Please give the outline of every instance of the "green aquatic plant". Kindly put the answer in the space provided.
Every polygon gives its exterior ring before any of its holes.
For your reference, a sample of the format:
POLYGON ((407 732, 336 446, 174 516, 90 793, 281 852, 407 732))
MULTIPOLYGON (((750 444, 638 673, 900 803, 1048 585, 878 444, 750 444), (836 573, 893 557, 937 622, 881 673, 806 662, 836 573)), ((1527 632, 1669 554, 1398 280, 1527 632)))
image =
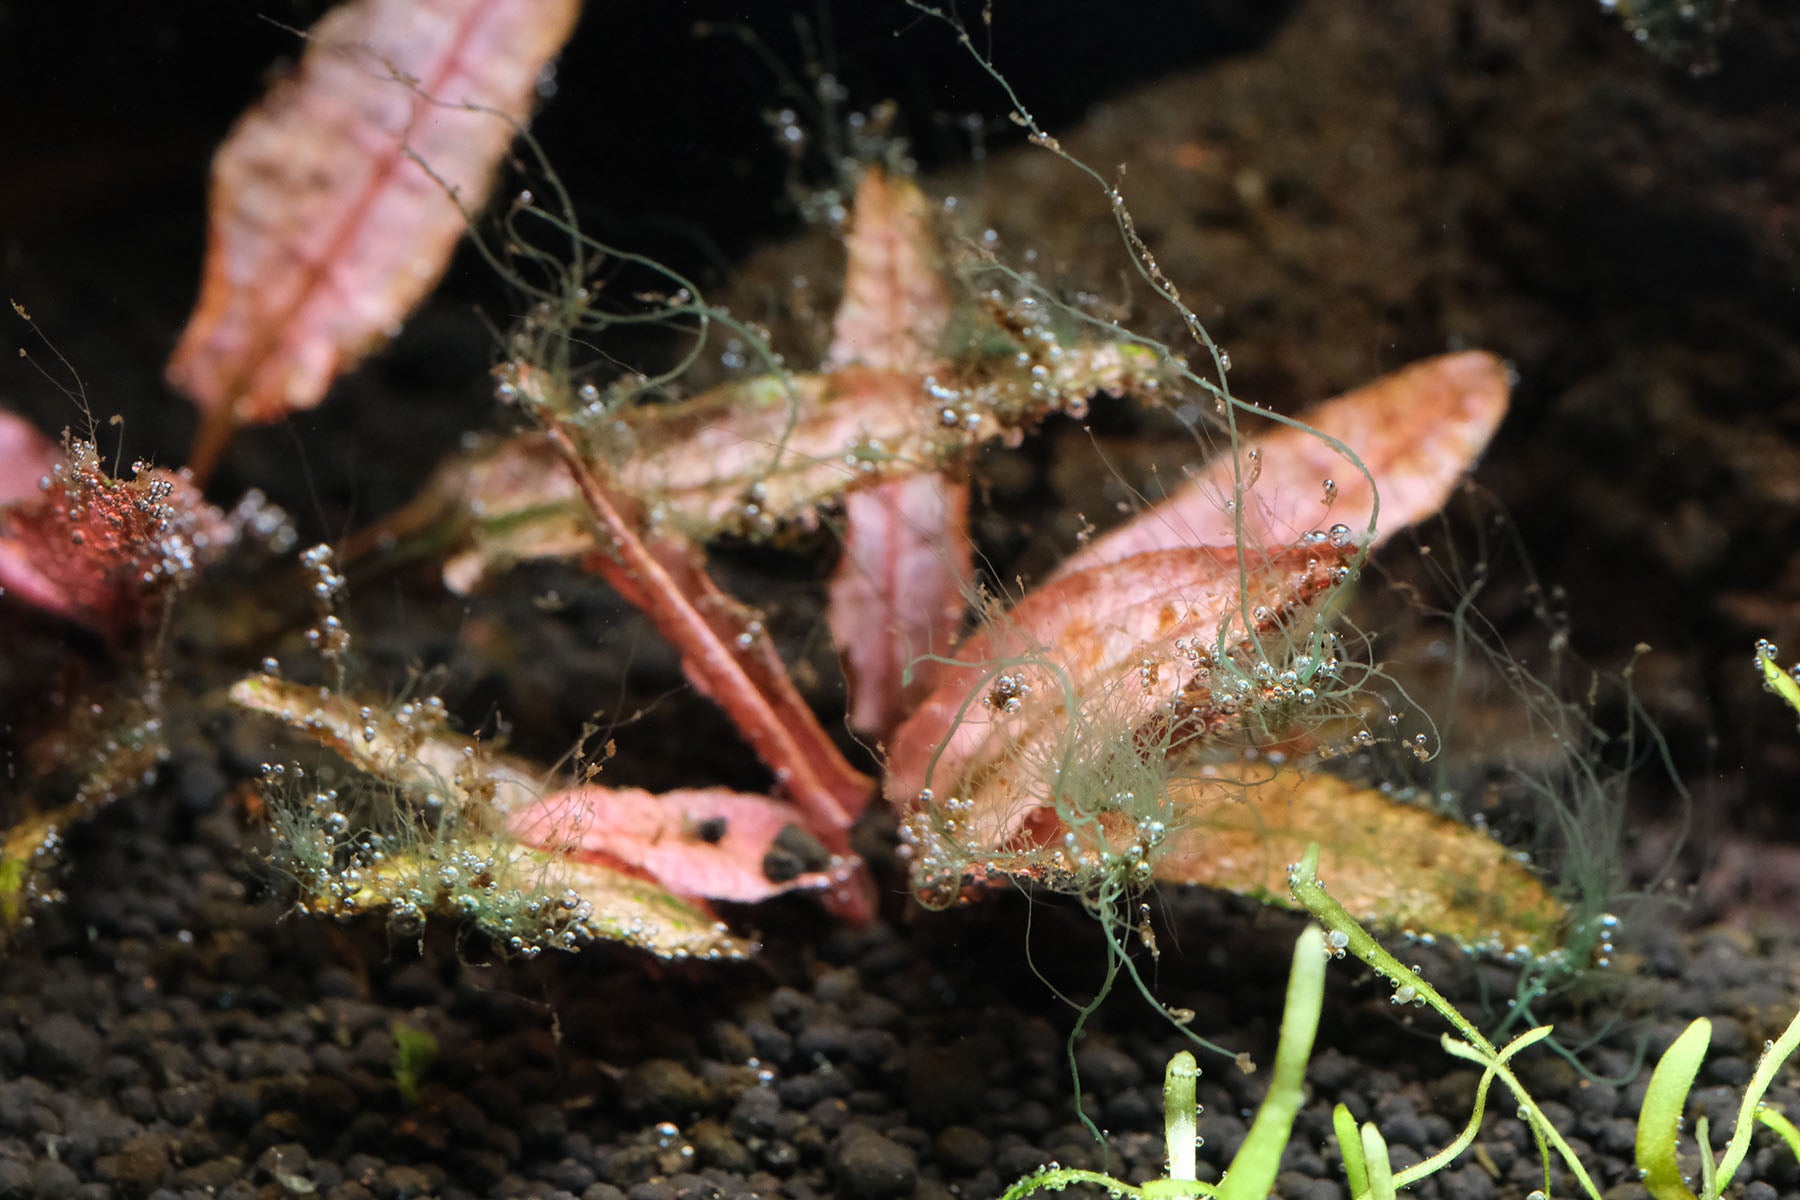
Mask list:
POLYGON ((419 1086, 439 1054, 440 1047, 437 1038, 426 1030, 396 1018, 391 1027, 395 1048, 393 1075, 397 1091, 403 1103, 408 1107, 416 1106, 419 1099, 419 1086))
POLYGON ((1755 650, 1755 663, 1764 680, 1767 689, 1777 695, 1799 714, 1800 711, 1800 667, 1784 669, 1778 663, 1779 649, 1771 642, 1764 638, 1758 641, 1755 650))
POLYGON ((1318 926, 1308 926, 1296 941, 1269 1090, 1230 1167, 1217 1185, 1197 1179, 1196 1152, 1199 1107, 1195 1098, 1198 1069, 1193 1054, 1183 1050, 1172 1057, 1165 1072, 1164 1107, 1167 1176, 1136 1186, 1101 1172, 1053 1166, 1021 1179, 1003 1194, 1002 1200, 1017 1200, 1044 1191, 1060 1191, 1072 1184, 1087 1183, 1105 1187, 1111 1195, 1154 1200, 1207 1197, 1217 1200, 1262 1200, 1271 1190, 1304 1095, 1304 1077, 1323 1006, 1326 944, 1318 926))
MULTIPOLYGON (((1542 1024, 1498 1047, 1432 985, 1393 956, 1327 892, 1317 875, 1317 847, 1290 871, 1294 896, 1315 920, 1297 937, 1268 1093, 1236 1154, 1216 1183, 1199 1180, 1195 1149, 1198 1135, 1195 1059, 1184 1049, 1169 1060, 1164 1079, 1165 1176, 1136 1185, 1103 1172, 1052 1165, 1018 1180, 1000 1199, 1015 1200, 1080 1184, 1103 1187, 1110 1196, 1151 1200, 1260 1200, 1270 1194, 1304 1094, 1304 1073, 1324 1008, 1326 962, 1354 955, 1394 986, 1394 1003, 1430 1007, 1462 1037, 1442 1036, 1445 1053, 1481 1067, 1470 1115, 1458 1136, 1420 1162, 1396 1171, 1380 1129, 1372 1121, 1358 1124, 1344 1103, 1333 1110, 1333 1129, 1352 1200, 1394 1200, 1399 1191, 1443 1170, 1476 1143, 1494 1082, 1506 1085, 1532 1135, 1544 1168, 1542 1197, 1553 1195, 1553 1165, 1559 1161, 1589 1200, 1601 1200, 1601 1191, 1571 1145, 1511 1069, 1510 1062, 1527 1048, 1549 1041, 1553 1028, 1542 1024)), ((1767 1044, 1740 1101, 1736 1127, 1722 1155, 1713 1157, 1705 1116, 1696 1120, 1701 1186, 1696 1194, 1684 1179, 1677 1153, 1683 1110, 1712 1032, 1709 1020, 1697 1019, 1665 1052, 1648 1084, 1638 1118, 1636 1163, 1653 1200, 1719 1200, 1745 1161, 1755 1124, 1774 1129, 1800 1158, 1800 1128, 1763 1100, 1777 1073, 1800 1047, 1800 1015, 1779 1038, 1767 1044)))
MULTIPOLYGON (((1112 1197, 1130 1196, 1145 1200, 1262 1200, 1271 1193, 1304 1096, 1304 1077, 1324 1006, 1326 963, 1344 953, 1336 935, 1310 923, 1296 940, 1269 1089, 1241 1145, 1217 1183, 1199 1180, 1195 1153, 1199 1111, 1195 1101, 1196 1063, 1187 1050, 1172 1056, 1165 1073, 1164 1112, 1167 1172, 1164 1177, 1135 1185, 1101 1172, 1052 1166, 1019 1180, 1000 1200, 1014 1200, 1083 1183, 1104 1187, 1112 1197)), ((1547 1036, 1548 1028, 1537 1029, 1496 1050, 1457 1014, 1461 1024, 1479 1045, 1445 1039, 1446 1050, 1484 1066, 1471 1116, 1461 1134, 1440 1151, 1410 1168, 1395 1171, 1380 1132, 1371 1122, 1358 1127, 1345 1105, 1336 1106, 1334 1126, 1351 1194, 1355 1200, 1392 1200, 1397 1190, 1447 1167, 1473 1143, 1485 1112, 1486 1098, 1495 1077, 1506 1080, 1537 1128, 1548 1124, 1507 1067, 1509 1059, 1547 1036)), ((1446 1002, 1440 1011, 1456 1013, 1446 1002)))

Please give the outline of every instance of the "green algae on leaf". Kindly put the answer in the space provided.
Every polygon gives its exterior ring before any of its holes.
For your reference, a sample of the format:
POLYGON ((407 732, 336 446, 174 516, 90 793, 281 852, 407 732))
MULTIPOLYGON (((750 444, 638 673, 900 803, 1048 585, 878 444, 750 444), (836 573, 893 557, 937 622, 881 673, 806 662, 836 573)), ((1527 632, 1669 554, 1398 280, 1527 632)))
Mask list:
POLYGON ((353 701, 329 691, 261 675, 238 681, 230 696, 243 707, 270 715, 340 753, 354 766, 407 799, 383 829, 352 830, 337 790, 292 797, 270 782, 270 810, 302 889, 301 906, 310 912, 340 916, 382 909, 404 924, 437 912, 471 919, 515 953, 530 954, 546 947, 572 949, 591 937, 621 941, 665 957, 744 957, 750 950, 697 901, 686 899, 630 864, 570 857, 522 843, 505 829, 509 815, 530 812, 543 793, 538 771, 448 730, 442 707, 426 701, 387 708, 353 701))
POLYGON ((0 946, 16 930, 29 923, 36 903, 61 898, 51 881, 51 870, 59 863, 65 829, 148 785, 169 753, 164 730, 162 693, 154 680, 133 689, 122 684, 77 698, 56 713, 54 725, 31 743, 24 755, 28 769, 6 816, 13 822, 0 832, 0 946))
POLYGON ((1565 922, 1566 911, 1535 874, 1510 851, 1479 832, 1452 819, 1328 774, 1225 764, 1180 773, 1168 783, 1175 824, 1155 870, 1160 882, 1199 884, 1290 905, 1289 870, 1312 842, 1320 845, 1320 875, 1329 880, 1333 896, 1360 922, 1448 937, 1465 946, 1499 952, 1550 952, 1565 922))
MULTIPOLYGON (((727 534, 760 537, 816 522, 818 511, 852 491, 962 464, 973 449, 991 441, 1015 438, 1051 413, 1087 401, 1094 393, 1124 394, 1155 389, 1164 372, 1153 354, 1125 344, 1101 344, 1059 352, 1055 372, 1034 379, 1030 366, 995 360, 975 365, 967 376, 931 376, 854 364, 821 373, 755 377, 721 385, 683 402, 631 407, 616 414, 607 437, 625 453, 592 452, 591 465, 643 504, 650 519, 699 542, 727 534)), ((536 469, 556 457, 543 434, 527 433, 488 446, 443 468, 402 524, 459 542, 444 571, 447 583, 464 592, 486 575, 522 560, 578 555, 586 546, 580 495, 564 472, 536 469)), ((552 385, 538 379, 530 384, 542 392, 552 385)))
POLYGON ((1083 863, 1109 855, 1107 843, 1139 844, 1141 826, 1167 821, 1161 786, 1170 756, 1210 744, 1218 747, 1237 732, 1287 726, 1289 709, 1316 702, 1330 688, 1335 659, 1320 624, 1322 604, 1334 588, 1347 581, 1349 548, 1321 540, 1243 562, 1233 548, 1197 546, 1148 552, 1073 574, 1033 592, 965 642, 934 691, 899 728, 890 742, 885 795, 903 811, 914 854, 915 885, 937 893, 966 873, 1083 874, 1083 863))

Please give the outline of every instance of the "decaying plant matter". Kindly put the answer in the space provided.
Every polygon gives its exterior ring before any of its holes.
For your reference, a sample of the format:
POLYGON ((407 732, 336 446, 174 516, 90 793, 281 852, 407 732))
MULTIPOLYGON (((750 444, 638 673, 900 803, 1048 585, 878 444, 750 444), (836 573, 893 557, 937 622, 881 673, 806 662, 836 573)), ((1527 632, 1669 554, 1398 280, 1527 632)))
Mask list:
MULTIPOLYGON (((1058 300, 972 244, 902 171, 861 167, 846 233, 844 287, 823 361, 798 372, 674 276, 651 315, 733 327, 759 349, 759 369, 690 395, 674 371, 653 381, 627 372, 605 388, 571 366, 571 346, 606 329, 587 273, 608 252, 558 216, 514 205, 501 255, 526 252, 514 221, 545 218, 579 258, 539 297, 495 377, 531 427, 448 463, 415 505, 354 542, 353 552, 410 539, 440 547, 449 588, 492 586, 508 565, 551 556, 580 562, 640 610, 771 773, 767 796, 700 788, 658 796, 587 770, 570 781, 456 733, 429 698, 390 705, 352 696, 341 677, 348 637, 331 606, 341 582, 325 549, 305 559, 320 606, 310 637, 339 678, 326 688, 264 672, 239 682, 232 698, 334 748, 364 779, 330 787, 272 768, 268 800, 311 909, 344 915, 384 907, 406 922, 440 911, 472 916, 520 952, 605 936, 671 955, 738 955, 749 949, 707 907, 811 888, 847 920, 870 915, 875 895, 849 830, 877 791, 898 808, 917 895, 946 904, 999 879, 1026 879, 1074 892, 1109 920, 1152 882, 1197 882, 1281 900, 1280 875, 1298 847, 1317 839, 1358 915, 1447 933, 1473 945, 1549 947, 1561 912, 1540 881, 1480 833, 1317 768, 1329 754, 1399 736, 1371 730, 1370 672, 1334 627, 1344 595, 1383 538, 1434 513, 1481 452, 1504 411, 1510 380, 1500 360, 1475 351, 1423 362, 1291 419, 1211 389, 1228 437, 1171 497, 1076 551, 1050 578, 1006 607, 976 586, 968 525, 970 462, 985 443, 1016 444, 1051 417, 1080 418, 1098 395, 1152 405, 1199 382, 1179 356, 1058 300), (880 783, 854 764, 796 689, 761 617, 710 577, 704 545, 720 535, 757 539, 824 521, 844 530, 828 618, 851 680, 850 726, 882 743, 880 783), (1403 846, 1412 869, 1385 870, 1403 846)), ((417 8, 360 0, 322 22, 297 73, 242 123, 215 162, 211 249, 199 306, 168 371, 207 414, 197 457, 204 465, 233 425, 311 404, 425 292, 529 111, 532 80, 569 30, 574 5, 451 0, 417 8)), ((155 579, 136 562, 104 588, 17 589, 112 638, 153 610, 137 592, 155 579)), ((15 544, 35 537, 30 499, 6 509, 15 544)), ((156 475, 140 486, 164 504, 182 481, 156 475)), ((1129 244, 1165 287, 1114 192, 1129 244)), ((99 499, 125 494, 81 475, 50 488, 91 487, 99 499)), ((150 531, 122 531, 121 553, 151 546, 150 531)), ((87 515, 99 500, 49 509, 87 515)))

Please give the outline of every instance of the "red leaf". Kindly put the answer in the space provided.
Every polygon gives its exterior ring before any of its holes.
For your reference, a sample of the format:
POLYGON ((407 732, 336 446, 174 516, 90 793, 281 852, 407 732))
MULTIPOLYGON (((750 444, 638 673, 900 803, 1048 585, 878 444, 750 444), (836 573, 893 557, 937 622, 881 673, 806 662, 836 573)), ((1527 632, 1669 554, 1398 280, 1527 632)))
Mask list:
POLYGON ((851 227, 846 239, 847 263, 843 297, 833 321, 833 339, 827 357, 828 368, 859 363, 867 367, 924 373, 934 365, 952 305, 929 220, 929 205, 923 193, 909 179, 891 182, 880 168, 868 168, 860 180, 854 200, 851 227))
POLYGON ((852 493, 845 497, 846 533, 844 551, 830 585, 827 621, 845 659, 850 685, 850 725, 861 733, 883 738, 933 688, 940 664, 921 657, 948 653, 973 586, 972 548, 967 536, 968 485, 934 474, 920 475, 852 493))
POLYGON ((38 496, 41 481, 61 458, 61 451, 57 443, 43 434, 30 422, 12 413, 0 411, 0 504, 8 504, 38 496))
POLYGON ((1238 554, 1230 547, 1193 547, 1153 551, 1070 575, 1037 590, 966 642, 934 691, 895 733, 890 748, 885 795, 901 807, 944 805, 952 797, 967 805, 958 821, 969 846, 1003 848, 1023 829, 1035 810, 1051 804, 1059 775, 1083 766, 1069 755, 1104 753, 1108 744, 1132 745, 1149 735, 1162 753, 1236 724, 1242 709, 1213 695, 1210 682, 1221 655, 1240 656, 1251 650, 1241 614, 1248 614, 1259 637, 1291 629, 1344 575, 1343 563, 1354 550, 1322 542, 1249 559, 1242 574, 1238 554))
POLYGON ((224 515, 206 503, 186 475, 140 467, 131 481, 108 477, 91 442, 70 442, 63 462, 55 463, 47 474, 48 484, 27 499, 0 509, 0 592, 87 627, 116 642, 155 621, 162 596, 236 536, 224 515))
POLYGON ((869 798, 873 782, 845 762, 798 693, 772 645, 750 613, 718 589, 691 543, 663 532, 641 534, 635 506, 609 489, 583 461, 579 451, 559 427, 546 431, 561 453, 588 507, 600 525, 602 548, 587 560, 627 599, 645 613, 666 641, 679 651, 688 680, 726 713, 808 819, 808 829, 835 854, 848 852, 848 828, 869 798))
MULTIPOLYGON (((1506 412, 1510 389, 1510 369, 1491 353, 1472 351, 1425 360, 1307 410, 1298 419, 1351 448, 1380 485, 1380 511, 1375 543, 1439 510, 1460 477, 1473 466, 1506 412)), ((1243 538, 1252 545, 1291 545, 1305 532, 1341 523, 1361 538, 1373 508, 1369 481, 1317 434, 1282 425, 1245 443, 1243 450, 1261 452, 1255 482, 1244 495, 1243 538), (1335 482, 1335 501, 1326 503, 1326 480, 1335 482)), ((1145 551, 1181 545, 1230 545, 1239 538, 1228 504, 1234 494, 1232 457, 1224 454, 1210 462, 1162 502, 1079 550, 1056 569, 1051 579, 1145 551)))
MULTIPOLYGON (((919 698, 928 693, 937 669, 919 656, 948 652, 973 582, 972 553, 967 534, 968 486, 934 474, 907 477, 845 496, 845 547, 829 591, 828 623, 845 659, 850 683, 850 724, 860 732, 884 737, 919 698)), ((890 182, 883 171, 871 167, 859 182, 848 236, 844 296, 834 320, 828 367, 862 366, 919 373, 953 369, 936 358, 954 303, 943 273, 925 196, 911 181, 890 182)), ((910 398, 916 416, 940 426, 923 388, 910 398)), ((862 418, 861 396, 854 393, 838 398, 836 408, 862 418)))
POLYGON ((311 32, 300 66, 240 121, 215 158, 209 212, 209 244, 200 300, 168 368, 169 380, 209 414, 199 457, 206 458, 235 422, 266 421, 319 402, 332 379, 386 339, 435 283, 471 212, 483 204, 498 163, 531 108, 540 72, 572 31, 579 0, 360 0, 332 10, 311 32))
POLYGON ((796 813, 790 805, 764 797, 719 789, 693 789, 654 794, 641 789, 585 786, 554 793, 508 819, 510 832, 526 844, 564 858, 589 859, 639 870, 678 896, 753 903, 793 889, 827 887, 842 880, 821 869, 772 880, 768 872, 777 838, 794 825, 796 813))

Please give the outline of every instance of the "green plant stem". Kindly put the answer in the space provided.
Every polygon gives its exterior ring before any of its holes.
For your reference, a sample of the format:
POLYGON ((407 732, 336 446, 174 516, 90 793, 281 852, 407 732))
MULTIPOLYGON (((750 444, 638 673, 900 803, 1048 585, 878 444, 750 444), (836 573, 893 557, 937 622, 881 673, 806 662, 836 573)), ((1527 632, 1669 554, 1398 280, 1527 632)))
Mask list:
MULTIPOLYGON (((1289 869, 1289 886, 1296 899, 1334 936, 1334 946, 1354 954, 1383 977, 1414 988, 1414 995, 1436 1011, 1466 1038, 1467 1047, 1446 1041, 1445 1050, 1490 1067, 1515 1095, 1540 1146, 1548 1172, 1549 1156, 1545 1146, 1554 1147, 1584 1191, 1595 1200, 1600 1200, 1600 1192, 1560 1132, 1554 1128, 1504 1061, 1495 1046, 1430 984, 1400 963, 1371 936, 1325 889, 1317 877, 1319 850, 1316 844, 1309 846, 1303 860, 1289 869)), ((1371 1188, 1375 1183, 1371 1164, 1371 1188)))
POLYGON ((1198 1109, 1196 1096, 1197 1064, 1192 1053, 1184 1050, 1171 1057, 1165 1072, 1164 1095, 1165 1136, 1168 1178, 1177 1181, 1194 1181, 1197 1177, 1196 1150, 1198 1109))

